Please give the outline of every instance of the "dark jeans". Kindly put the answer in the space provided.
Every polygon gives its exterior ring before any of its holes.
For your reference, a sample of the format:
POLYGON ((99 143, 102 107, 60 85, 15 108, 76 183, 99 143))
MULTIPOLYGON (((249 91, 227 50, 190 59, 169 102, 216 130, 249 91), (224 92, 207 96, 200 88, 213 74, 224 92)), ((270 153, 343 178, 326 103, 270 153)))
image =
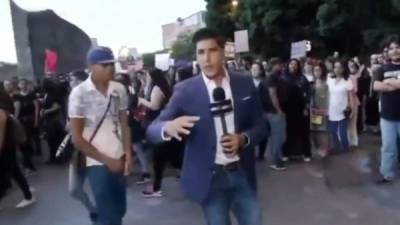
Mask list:
POLYGON ((58 120, 54 119, 52 120, 46 121, 45 129, 46 131, 47 141, 49 146, 50 154, 49 161, 55 162, 56 160, 56 154, 57 150, 63 139, 65 135, 65 133, 64 129, 62 125, 58 120))
POLYGON ((261 210, 257 199, 257 195, 255 190, 251 188, 242 170, 238 170, 233 172, 229 172, 222 169, 216 169, 213 176, 209 194, 206 200, 202 204, 202 206, 208 225, 231 225, 230 212, 232 211, 237 220, 239 225, 261 225, 262 217, 261 210))
POLYGON ((42 153, 41 141, 40 134, 41 136, 40 131, 40 129, 38 128, 34 128, 33 133, 32 139, 33 139, 34 144, 35 148, 34 153, 37 155, 41 155, 42 153))
POLYGON ((332 150, 337 151, 343 151, 348 150, 349 146, 348 135, 347 136, 348 120, 346 119, 339 121, 329 121, 328 124, 328 130, 330 134, 330 146, 332 150))
POLYGON ((172 141, 159 144, 154 147, 153 154, 153 160, 154 180, 153 187, 154 191, 159 191, 162 186, 162 181, 164 172, 168 163, 170 163, 173 167, 177 169, 181 169, 183 160, 184 144, 183 142, 179 142, 173 139, 172 141))
MULTIPOLYGON (((13 179, 21 190, 23 192, 24 198, 28 200, 32 198, 32 194, 30 191, 29 186, 26 179, 20 169, 17 162, 16 152, 14 148, 14 150, 4 150, 4 151, 0 157, 0 170, 3 170, 2 175, 3 177, 1 181, 2 183, 4 179, 6 181, 9 179, 13 179)), ((5 193, 4 187, 2 187, 0 191, 0 200, 4 197, 5 193)))
POLYGON ((86 168, 88 177, 93 193, 96 202, 98 215, 98 221, 99 225, 122 225, 122 219, 126 212, 127 203, 126 196, 126 181, 124 176, 119 174, 112 173, 107 167, 103 166, 91 166, 86 168))
POLYGON ((27 169, 35 171, 36 169, 34 165, 32 160, 34 151, 33 146, 33 141, 34 125, 32 119, 28 118, 21 118, 21 121, 24 127, 26 135, 26 139, 25 143, 21 144, 20 147, 21 152, 23 157, 23 166, 27 169))
POLYGON ((259 147, 258 158, 260 159, 264 159, 265 157, 266 148, 268 143, 268 138, 264 139, 264 140, 260 142, 259 147))

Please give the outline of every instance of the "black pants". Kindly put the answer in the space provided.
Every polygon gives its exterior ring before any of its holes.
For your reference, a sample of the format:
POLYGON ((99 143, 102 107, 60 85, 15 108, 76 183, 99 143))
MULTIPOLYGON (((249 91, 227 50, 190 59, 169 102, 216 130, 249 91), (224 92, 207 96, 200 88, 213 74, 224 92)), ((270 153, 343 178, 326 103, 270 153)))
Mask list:
POLYGON ((172 168, 181 169, 183 160, 184 148, 184 143, 173 140, 172 141, 159 144, 154 147, 153 154, 153 160, 154 180, 153 187, 154 191, 158 191, 161 189, 163 176, 165 170, 168 163, 172 164, 172 168))
POLYGON ((52 120, 46 121, 46 123, 45 127, 47 140, 50 152, 49 156, 49 161, 51 162, 55 162, 56 160, 56 153, 59 146, 63 140, 65 133, 64 129, 62 125, 58 120, 54 119, 52 120))
POLYGON ((41 139, 40 134, 41 136, 40 129, 38 128, 34 128, 33 132, 32 139, 34 143, 35 148, 34 149, 34 153, 37 155, 42 155, 41 139))
POLYGON ((25 143, 21 144, 20 147, 21 152, 23 157, 23 166, 27 169, 35 171, 36 169, 33 163, 33 155, 34 151, 33 146, 33 136, 34 128, 33 119, 25 118, 27 119, 22 118, 21 121, 25 129, 26 136, 26 140, 25 143))
POLYGON ((311 157, 311 153, 310 130, 310 120, 308 116, 305 116, 300 113, 287 113, 287 138, 283 148, 283 155, 286 157, 296 157, 300 156, 307 157, 311 157))
MULTIPOLYGON (((3 177, 4 175, 3 179, 9 179, 14 180, 23 193, 24 197, 24 198, 28 200, 32 198, 32 194, 30 191, 29 186, 26 179, 20 169, 17 162, 16 151, 14 150, 4 150, 3 154, 0 157, 0 168, 2 171, 3 177)), ((5 189, 4 191, 0 190, 0 200, 4 197, 5 193, 5 189)))
POLYGON ((259 147, 258 158, 260 159, 264 159, 265 155, 266 148, 267 146, 268 140, 267 138, 265 139, 264 140, 260 142, 259 147))

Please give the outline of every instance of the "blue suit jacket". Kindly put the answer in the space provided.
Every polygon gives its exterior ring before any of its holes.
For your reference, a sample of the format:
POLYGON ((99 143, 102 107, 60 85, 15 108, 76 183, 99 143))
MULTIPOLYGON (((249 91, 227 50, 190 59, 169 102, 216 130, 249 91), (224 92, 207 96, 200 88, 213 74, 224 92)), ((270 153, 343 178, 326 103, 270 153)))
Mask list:
MULTIPOLYGON (((192 129, 190 134, 187 138, 186 146, 181 178, 182 189, 189 198, 201 204, 207 197, 209 190, 213 173, 216 154, 216 135, 214 121, 210 111, 210 100, 205 82, 200 75, 176 85, 172 96, 169 103, 154 122, 148 127, 147 134, 150 141, 157 143, 163 141, 161 134, 165 122, 184 115, 189 116, 198 116, 201 118, 192 129)), ((230 72, 230 82, 234 104, 234 113, 236 133, 244 133, 249 137, 250 143, 246 148, 241 150, 240 155, 240 159, 241 165, 251 186, 256 190, 256 182, 254 148, 261 140, 267 136, 266 122, 263 117, 263 113, 261 103, 256 89, 250 76, 244 76, 230 72)))

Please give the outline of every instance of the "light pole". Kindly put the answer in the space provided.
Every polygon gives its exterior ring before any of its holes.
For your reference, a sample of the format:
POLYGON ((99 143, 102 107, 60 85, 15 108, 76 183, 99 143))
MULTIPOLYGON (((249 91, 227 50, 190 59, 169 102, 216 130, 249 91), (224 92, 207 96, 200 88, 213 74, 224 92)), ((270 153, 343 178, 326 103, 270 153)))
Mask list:
POLYGON ((232 1, 232 5, 235 9, 237 7, 239 3, 238 0, 234 0, 232 1))

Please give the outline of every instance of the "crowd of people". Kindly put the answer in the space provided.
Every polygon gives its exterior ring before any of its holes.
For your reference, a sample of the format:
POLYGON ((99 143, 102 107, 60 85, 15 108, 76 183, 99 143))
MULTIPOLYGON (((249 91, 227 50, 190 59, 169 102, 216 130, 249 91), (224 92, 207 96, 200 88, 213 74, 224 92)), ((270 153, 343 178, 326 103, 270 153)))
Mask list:
MULTIPOLYGON (((151 68, 135 71, 130 69, 125 73, 115 74, 114 59, 109 48, 97 48, 88 53, 88 70, 71 72, 68 76, 68 82, 49 75, 37 85, 26 79, 5 80, 0 88, 0 200, 7 195, 14 181, 21 190, 24 198, 16 207, 23 208, 36 202, 35 189, 29 185, 28 178, 40 172, 37 157, 48 155, 46 163, 50 166, 61 166, 70 160, 70 194, 86 206, 93 223, 99 220, 108 224, 120 224, 126 209, 125 184, 121 177, 130 173, 132 154, 139 164, 140 174, 136 183, 147 186, 142 193, 144 197, 162 197, 162 179, 169 164, 180 172, 184 161, 187 138, 169 134, 159 143, 146 139, 146 130, 159 116, 170 117, 179 115, 169 115, 170 111, 161 113, 170 104, 174 104, 184 96, 173 97, 181 83, 202 74, 200 66, 172 67, 167 71, 151 68), (83 187, 87 177, 95 199, 94 204, 83 187), (17 138, 18 126, 22 126, 25 134, 23 140, 17 138), (43 154, 42 139, 47 141, 49 153, 43 154), (95 165, 104 165, 111 171, 105 171, 95 165), (124 172, 117 176, 111 172, 124 172), (61 151, 69 154, 56 154, 61 151)), ((270 151, 270 169, 284 171, 292 160, 302 160, 309 164, 315 154, 325 158, 334 153, 350 151, 360 145, 359 135, 364 132, 382 133, 381 170, 380 184, 393 182, 397 163, 400 129, 400 82, 400 40, 398 36, 390 36, 382 53, 371 55, 369 62, 363 63, 356 57, 345 60, 336 54, 325 59, 312 58, 292 59, 286 62, 278 58, 269 59, 247 58, 239 62, 234 60, 225 62, 224 68, 228 74, 241 73, 251 77, 262 106, 265 125, 268 131, 256 146, 258 160, 265 161, 267 146, 270 151)), ((191 104, 201 104, 194 95, 191 104)), ((197 122, 194 117, 185 127, 197 122)), ((189 131, 183 129, 178 132, 189 135, 189 131)), ((243 104, 234 102, 234 107, 243 104)))

